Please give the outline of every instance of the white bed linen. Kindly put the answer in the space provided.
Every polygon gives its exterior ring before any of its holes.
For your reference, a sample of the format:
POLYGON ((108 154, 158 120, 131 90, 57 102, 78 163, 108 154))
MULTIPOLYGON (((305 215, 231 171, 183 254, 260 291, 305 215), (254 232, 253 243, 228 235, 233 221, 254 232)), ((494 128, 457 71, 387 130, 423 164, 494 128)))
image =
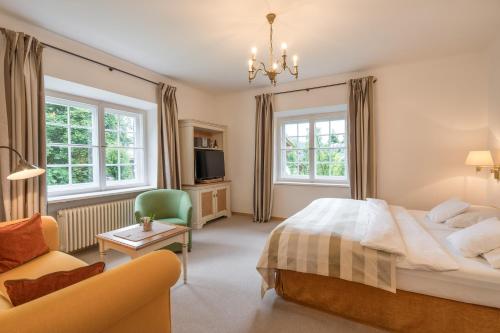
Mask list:
POLYGON ((458 270, 442 272, 434 272, 410 269, 397 268, 397 289, 404 290, 464 302, 500 308, 500 270, 491 268, 485 259, 479 257, 475 258, 465 258, 446 241, 446 237, 457 229, 441 223, 436 223, 428 221, 425 216, 427 212, 423 211, 409 211, 424 228, 441 244, 443 249, 454 258, 459 266, 458 270))

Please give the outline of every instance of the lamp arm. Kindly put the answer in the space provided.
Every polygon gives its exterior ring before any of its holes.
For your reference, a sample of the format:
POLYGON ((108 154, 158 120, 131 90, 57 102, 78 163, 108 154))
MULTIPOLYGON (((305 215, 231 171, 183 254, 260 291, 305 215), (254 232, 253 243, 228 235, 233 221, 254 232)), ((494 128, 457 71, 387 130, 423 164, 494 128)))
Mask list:
POLYGON ((0 146, 0 148, 2 148, 7 149, 12 151, 16 154, 17 154, 20 159, 23 160, 24 160, 24 159, 20 153, 18 151, 11 147, 7 146, 0 146))

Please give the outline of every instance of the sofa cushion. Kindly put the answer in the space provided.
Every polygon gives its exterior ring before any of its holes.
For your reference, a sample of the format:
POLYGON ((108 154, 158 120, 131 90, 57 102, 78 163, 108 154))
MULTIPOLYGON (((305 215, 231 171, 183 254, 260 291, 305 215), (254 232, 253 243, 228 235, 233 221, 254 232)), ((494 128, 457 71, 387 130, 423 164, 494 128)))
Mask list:
POLYGON ((91 265, 77 268, 72 270, 55 272, 45 275, 36 279, 27 279, 9 280, 5 281, 4 285, 11 301, 14 306, 20 305, 44 296, 56 291, 77 283, 103 272, 105 266, 104 262, 98 262, 91 265))
POLYGON ((12 269, 48 252, 49 248, 45 242, 44 236, 42 230, 42 222, 41 215, 37 213, 30 218, 17 223, 0 226, 0 274, 12 269))
POLYGON ((35 279, 47 274, 54 272, 66 270, 70 270, 81 267, 86 266, 86 263, 72 256, 62 252, 56 251, 50 251, 50 252, 4 273, 0 274, 0 295, 2 296, 10 302, 10 298, 9 298, 4 285, 4 282, 8 280, 27 279, 35 279))

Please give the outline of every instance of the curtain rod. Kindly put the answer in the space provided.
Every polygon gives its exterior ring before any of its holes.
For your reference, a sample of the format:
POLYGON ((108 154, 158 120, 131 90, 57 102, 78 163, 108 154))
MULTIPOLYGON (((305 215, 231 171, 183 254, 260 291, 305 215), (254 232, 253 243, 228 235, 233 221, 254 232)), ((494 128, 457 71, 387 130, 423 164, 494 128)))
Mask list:
MULTIPOLYGON (((311 90, 324 88, 338 86, 347 84, 347 82, 341 82, 332 84, 325 85, 312 87, 306 88, 297 89, 293 90, 283 91, 274 93, 274 95, 277 95, 291 93, 296 92, 305 91, 309 92, 311 90)), ((374 79, 373 83, 377 82, 377 79, 374 79)))
POLYGON ((43 46, 51 48, 70 55, 77 57, 96 64, 108 68, 109 71, 116 71, 136 78, 147 82, 156 85, 159 83, 148 79, 129 72, 120 69, 103 63, 86 57, 66 50, 46 43, 42 43, 43 46))

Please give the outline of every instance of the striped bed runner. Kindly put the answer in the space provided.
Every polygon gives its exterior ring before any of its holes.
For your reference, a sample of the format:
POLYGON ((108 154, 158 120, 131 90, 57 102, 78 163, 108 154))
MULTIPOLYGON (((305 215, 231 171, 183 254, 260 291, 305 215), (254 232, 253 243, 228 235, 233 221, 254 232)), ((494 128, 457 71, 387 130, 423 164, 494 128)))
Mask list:
POLYGON ((346 199, 323 198, 314 201, 308 206, 276 227, 269 236, 263 252, 256 268, 263 278, 262 293, 275 286, 276 269, 280 269, 329 276, 373 286, 392 292, 396 292, 395 274, 396 270, 396 255, 361 246, 360 242, 367 229, 368 220, 365 201, 346 199))

